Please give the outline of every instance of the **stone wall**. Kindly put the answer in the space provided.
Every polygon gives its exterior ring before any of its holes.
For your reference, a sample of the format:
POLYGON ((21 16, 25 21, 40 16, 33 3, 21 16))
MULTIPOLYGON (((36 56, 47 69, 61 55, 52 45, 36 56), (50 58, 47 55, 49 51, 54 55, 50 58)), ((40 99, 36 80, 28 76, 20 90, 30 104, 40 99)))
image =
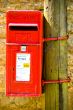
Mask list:
MULTIPOLYGON (((5 52, 6 50, 5 43, 6 39, 5 41, 6 35, 6 12, 9 10, 23 10, 28 9, 29 11, 29 9, 33 10, 37 9, 35 10, 43 10, 43 1, 45 0, 0 0, 0 110, 44 110, 44 94, 42 97, 38 98, 25 98, 23 97, 19 98, 21 97, 16 98, 12 97, 6 97, 5 94, 5 70, 6 72, 5 65, 5 60, 6 60, 5 56, 6 56, 5 52)), ((72 69, 73 59, 72 54, 73 44, 72 46, 73 42, 73 18, 72 20, 73 16, 73 0, 67 0, 67 20, 68 28, 68 32, 70 36, 70 38, 68 42, 69 48, 69 66, 68 64, 69 68, 69 76, 71 73, 71 76, 73 72, 72 69)))
POLYGON ((67 2, 68 7, 67 8, 67 29, 70 36, 69 41, 69 45, 72 46, 73 46, 73 0, 70 1, 70 0, 67 2))
POLYGON ((42 10, 43 8, 43 0, 0 0, 0 110, 37 110, 35 109, 39 110, 43 110, 44 108, 45 107, 41 105, 45 105, 44 104, 43 96, 39 98, 32 98, 16 97, 18 98, 10 97, 6 97, 5 94, 5 73, 6 69, 5 69, 6 53, 5 55, 6 51, 5 53, 6 49, 5 45, 6 39, 5 40, 6 36, 6 12, 9 10, 25 10, 25 9, 29 10, 29 9, 33 10, 37 9, 35 10, 42 10))
MULTIPOLYGON (((73 83, 73 0, 67 0, 67 31, 69 35, 68 46, 68 73, 72 80, 73 83)), ((72 86, 72 83, 71 84, 72 86)))

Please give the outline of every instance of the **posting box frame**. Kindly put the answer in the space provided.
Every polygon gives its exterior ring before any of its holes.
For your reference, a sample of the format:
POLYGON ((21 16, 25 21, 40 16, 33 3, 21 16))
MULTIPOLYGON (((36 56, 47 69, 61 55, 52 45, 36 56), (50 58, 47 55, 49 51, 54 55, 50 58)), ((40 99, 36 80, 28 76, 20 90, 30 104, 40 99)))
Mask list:
POLYGON ((42 13, 39 11, 26 11, 20 10, 22 11, 8 11, 7 14, 7 29, 6 46, 6 95, 9 96, 40 96, 42 92, 42 87, 41 83, 42 77, 42 59, 43 53, 42 55, 43 43, 42 41, 43 37, 43 20, 42 13))

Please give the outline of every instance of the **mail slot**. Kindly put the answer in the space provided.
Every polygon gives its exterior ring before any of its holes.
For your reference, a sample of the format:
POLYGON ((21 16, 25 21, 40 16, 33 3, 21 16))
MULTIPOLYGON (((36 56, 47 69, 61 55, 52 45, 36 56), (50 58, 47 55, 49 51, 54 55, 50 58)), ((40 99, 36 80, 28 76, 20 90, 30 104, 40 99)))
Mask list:
POLYGON ((38 31, 38 25, 36 24, 16 24, 12 23, 12 25, 10 22, 9 26, 10 30, 25 31, 32 31, 30 30, 34 31, 38 31))
POLYGON ((7 14, 7 29, 6 46, 6 95, 9 96, 40 96, 42 91, 41 85, 42 71, 42 51, 43 45, 42 41, 43 37, 42 38, 43 32, 43 20, 42 13, 39 11, 26 11, 20 10, 22 11, 17 11, 13 10, 15 11, 8 11, 7 14))

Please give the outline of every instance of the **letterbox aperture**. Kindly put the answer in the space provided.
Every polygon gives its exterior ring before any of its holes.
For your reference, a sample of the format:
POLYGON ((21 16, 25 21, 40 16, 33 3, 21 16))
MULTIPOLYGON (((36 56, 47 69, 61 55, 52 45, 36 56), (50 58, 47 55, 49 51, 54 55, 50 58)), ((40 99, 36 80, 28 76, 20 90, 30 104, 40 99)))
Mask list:
POLYGON ((40 11, 8 11, 7 14, 7 29, 6 46, 6 95, 9 96, 40 96, 41 94, 41 89, 42 65, 42 36, 43 28, 42 30, 43 24, 43 19, 42 15, 40 11))

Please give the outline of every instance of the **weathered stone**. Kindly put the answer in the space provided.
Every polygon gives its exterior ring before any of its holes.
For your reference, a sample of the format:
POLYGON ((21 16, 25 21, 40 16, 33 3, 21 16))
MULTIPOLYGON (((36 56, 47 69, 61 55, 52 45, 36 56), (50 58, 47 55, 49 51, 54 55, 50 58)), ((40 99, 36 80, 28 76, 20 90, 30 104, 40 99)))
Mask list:
POLYGON ((28 98, 21 97, 23 98, 15 98, 15 104, 18 105, 22 106, 23 105, 27 105, 30 101, 30 99, 28 98))
MULTIPOLYGON (((9 10, 43 10, 44 4, 43 5, 44 0, 0 0, 0 110, 37 110, 35 109, 40 110, 44 110, 45 107, 42 105, 46 105, 44 103, 44 97, 36 98, 28 98, 20 97, 22 98, 18 97, 19 98, 13 97, 6 97, 5 94, 5 76, 6 72, 4 71, 6 71, 5 67, 6 57, 5 58, 6 54, 6 48, 5 44, 6 40, 5 41, 6 35, 6 12, 9 10)), ((68 28, 68 32, 70 36, 69 41, 68 39, 69 50, 68 48, 70 55, 69 53, 68 60, 69 61, 68 66, 69 76, 70 74, 72 78, 73 76, 73 54, 72 56, 73 52, 73 0, 67 0, 67 20, 68 28)))

